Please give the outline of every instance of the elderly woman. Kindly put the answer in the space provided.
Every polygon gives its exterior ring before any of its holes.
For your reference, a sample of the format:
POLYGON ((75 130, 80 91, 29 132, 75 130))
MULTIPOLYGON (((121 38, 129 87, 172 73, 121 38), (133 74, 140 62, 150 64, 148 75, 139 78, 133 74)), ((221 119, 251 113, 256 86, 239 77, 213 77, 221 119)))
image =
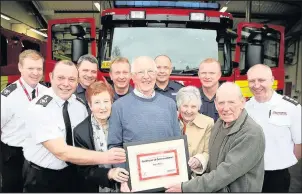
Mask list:
POLYGON ((179 114, 180 125, 182 130, 182 134, 187 135, 189 154, 190 158, 188 163, 190 167, 193 172, 193 177, 197 174, 202 174, 206 169, 209 157, 208 150, 208 144, 212 128, 214 124, 214 120, 213 119, 198 112, 201 105, 201 98, 199 90, 193 86, 186 86, 188 87, 181 88, 178 92, 176 98, 179 114))
MULTIPOLYGON (((94 150, 102 152, 107 150, 108 119, 111 113, 111 108, 113 100, 113 90, 111 86, 107 83, 101 81, 91 84, 86 90, 86 97, 87 101, 92 113, 81 123, 74 129, 74 142, 75 146, 91 150, 94 150)), ((125 169, 119 168, 111 168, 111 165, 99 165, 94 166, 78 166, 79 176, 79 184, 81 184, 81 192, 118 192, 116 185, 117 182, 123 183, 128 181, 128 173, 125 169)))

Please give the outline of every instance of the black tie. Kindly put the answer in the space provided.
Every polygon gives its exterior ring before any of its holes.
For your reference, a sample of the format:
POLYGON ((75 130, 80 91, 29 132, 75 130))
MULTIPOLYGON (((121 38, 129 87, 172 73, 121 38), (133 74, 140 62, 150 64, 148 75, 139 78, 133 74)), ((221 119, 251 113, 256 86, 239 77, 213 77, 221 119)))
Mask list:
POLYGON ((68 112, 68 101, 65 101, 63 108, 63 115, 66 131, 66 140, 67 144, 71 146, 73 145, 72 136, 72 129, 70 119, 68 112))
POLYGON ((35 94, 36 90, 35 88, 32 92, 32 100, 37 96, 35 94))

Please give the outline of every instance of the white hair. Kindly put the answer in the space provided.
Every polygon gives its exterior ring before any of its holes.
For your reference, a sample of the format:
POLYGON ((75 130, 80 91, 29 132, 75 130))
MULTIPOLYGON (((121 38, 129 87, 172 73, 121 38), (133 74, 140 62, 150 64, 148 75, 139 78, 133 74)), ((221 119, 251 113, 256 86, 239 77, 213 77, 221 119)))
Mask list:
POLYGON ((183 104, 192 100, 196 100, 198 104, 197 105, 199 110, 202 104, 200 92, 197 87, 191 86, 187 86, 182 88, 178 91, 178 92, 176 96, 176 101, 178 109, 182 104, 183 104))
POLYGON ((243 97, 240 87, 235 83, 233 82, 224 82, 224 84, 223 82, 217 90, 216 93, 216 98, 218 97, 221 92, 223 96, 225 94, 223 94, 225 90, 228 91, 236 92, 236 94, 238 94, 239 99, 242 99, 243 97))
POLYGON ((141 66, 144 62, 149 61, 153 64, 155 72, 156 70, 157 72, 157 66, 153 58, 152 58, 148 56, 141 56, 136 58, 132 61, 132 62, 130 66, 130 70, 132 74, 133 73, 135 72, 135 65, 140 64, 141 66))

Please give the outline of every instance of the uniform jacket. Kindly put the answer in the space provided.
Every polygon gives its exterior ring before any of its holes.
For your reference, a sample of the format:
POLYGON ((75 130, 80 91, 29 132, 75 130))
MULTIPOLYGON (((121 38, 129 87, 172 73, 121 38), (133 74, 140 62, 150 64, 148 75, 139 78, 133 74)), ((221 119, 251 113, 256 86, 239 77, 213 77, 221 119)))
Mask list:
MULTIPOLYGON (((77 166, 77 168, 79 175, 79 180, 82 188, 82 192, 94 192, 98 193, 99 191, 99 186, 107 187, 110 188, 115 189, 115 182, 109 180, 107 176, 108 173, 110 169, 108 168, 103 167, 99 167, 99 165, 91 165, 89 166, 77 166)), ((95 148, 93 136, 93 130, 91 120, 91 116, 88 116, 87 118, 76 127, 75 127, 73 132, 74 140, 74 144, 77 148, 78 147, 90 150, 95 150, 95 148)))
MULTIPOLYGON (((249 117, 245 109, 243 111, 224 139, 219 153, 216 170, 209 171, 209 169, 201 176, 186 182, 182 183, 182 191, 185 192, 261 192, 264 178, 264 160, 265 140, 262 128, 249 117)), ((210 150, 218 131, 222 129, 223 120, 219 119, 215 124, 210 137, 209 146, 209 156, 211 159, 211 152, 215 152, 218 150, 210 150)))
MULTIPOLYGON (((114 85, 112 85, 113 91, 114 89, 114 93, 113 100, 114 102, 120 98, 121 98, 116 92, 114 88, 114 85)), ((133 87, 130 85, 129 84, 129 88, 126 94, 124 95, 126 95, 132 92, 133 91, 133 87)))
MULTIPOLYGON (((187 135, 189 154, 190 157, 194 157, 198 159, 202 165, 202 167, 192 171, 198 174, 201 174, 206 170, 208 162, 209 156, 209 152, 208 145, 211 132, 212 128, 214 124, 214 120, 211 118, 207 116, 198 113, 193 121, 187 124, 185 134, 187 135)), ((184 122, 180 121, 181 129, 185 128, 184 127, 183 123, 184 122)))
POLYGON ((215 122, 218 120, 219 116, 218 112, 215 105, 214 101, 216 97, 216 93, 215 95, 212 99, 208 99, 208 98, 204 93, 202 87, 200 88, 199 89, 201 97, 202 104, 201 105, 199 112, 200 113, 204 115, 208 116, 214 119, 214 123, 215 122))
POLYGON ((86 107, 88 114, 91 114, 91 110, 90 109, 85 95, 86 89, 81 86, 83 85, 79 84, 78 85, 76 91, 74 93, 78 98, 82 99, 82 100, 84 103, 86 107))
POLYGON ((176 102, 176 95, 179 90, 183 87, 185 86, 183 85, 177 81, 172 80, 171 79, 165 89, 163 89, 159 88, 155 83, 154 89, 156 92, 161 93, 161 94, 171 98, 176 102))
POLYGON ((294 153, 294 144, 301 144, 301 130, 301 105, 295 100, 289 97, 281 95, 274 91, 272 96, 270 100, 264 104, 265 103, 258 103, 254 96, 247 102, 245 107, 251 118, 257 122, 263 129, 266 139, 266 146, 264 158, 265 164, 265 170, 279 170, 288 168, 296 164, 298 161, 294 153))

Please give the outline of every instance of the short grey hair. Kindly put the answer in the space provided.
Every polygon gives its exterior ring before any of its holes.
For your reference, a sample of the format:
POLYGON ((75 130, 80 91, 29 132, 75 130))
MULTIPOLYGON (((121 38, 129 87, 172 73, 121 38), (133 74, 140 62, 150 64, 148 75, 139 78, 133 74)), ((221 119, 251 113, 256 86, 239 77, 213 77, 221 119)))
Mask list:
POLYGON ((98 64, 98 62, 97 58, 90 54, 87 54, 82 56, 78 59, 77 64, 78 69, 79 67, 83 61, 88 61, 95 64, 98 64))
POLYGON ((242 99, 243 97, 240 87, 235 83, 233 82, 224 82, 224 84, 223 82, 217 90, 216 93, 216 98, 218 98, 219 94, 225 90, 230 91, 232 89, 233 89, 232 91, 236 92, 238 95, 239 99, 242 99))
POLYGON ((155 71, 157 71, 157 66, 154 60, 155 59, 150 58, 152 57, 146 56, 142 56, 135 58, 132 62, 130 66, 131 73, 135 73, 135 65, 138 61, 143 60, 147 60, 151 61, 154 67, 155 71))
POLYGON ((187 86, 182 88, 178 91, 178 92, 176 96, 176 101, 178 109, 182 104, 192 100, 197 100, 198 111, 202 105, 201 96, 199 89, 193 86, 187 86))

